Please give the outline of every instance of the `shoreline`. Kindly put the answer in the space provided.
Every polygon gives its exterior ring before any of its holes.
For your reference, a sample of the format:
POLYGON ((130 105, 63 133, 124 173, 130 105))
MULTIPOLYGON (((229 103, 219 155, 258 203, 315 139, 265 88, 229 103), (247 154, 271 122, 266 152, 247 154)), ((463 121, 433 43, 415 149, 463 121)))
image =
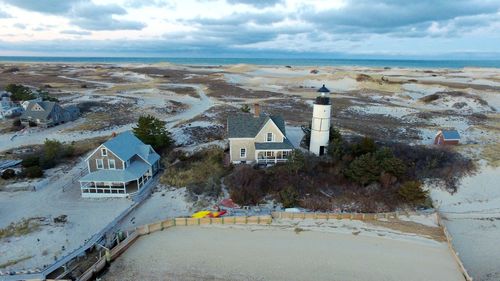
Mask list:
POLYGON ((500 60, 474 60, 452 59, 448 60, 440 59, 331 59, 309 58, 203 58, 163 57, 82 57, 56 56, 0 56, 0 63, 53 63, 57 64, 61 63, 72 64, 107 64, 111 65, 130 64, 145 64, 150 65, 167 64, 191 67, 223 67, 239 65, 247 65, 271 67, 282 67, 286 66, 303 67, 357 67, 380 68, 413 69, 465 69, 469 68, 490 69, 500 69, 500 60))

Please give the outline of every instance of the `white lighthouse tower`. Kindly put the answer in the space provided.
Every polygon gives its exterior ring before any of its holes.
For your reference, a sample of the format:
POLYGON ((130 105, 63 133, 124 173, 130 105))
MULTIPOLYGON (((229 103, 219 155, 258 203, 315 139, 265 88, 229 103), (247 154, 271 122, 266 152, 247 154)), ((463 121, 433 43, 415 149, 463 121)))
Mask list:
POLYGON ((326 95, 331 92, 323 85, 318 91, 321 95, 317 97, 314 103, 313 108, 313 114, 311 128, 310 145, 309 150, 313 153, 320 156, 325 154, 328 145, 329 139, 330 124, 331 114, 331 105, 330 98, 326 95))

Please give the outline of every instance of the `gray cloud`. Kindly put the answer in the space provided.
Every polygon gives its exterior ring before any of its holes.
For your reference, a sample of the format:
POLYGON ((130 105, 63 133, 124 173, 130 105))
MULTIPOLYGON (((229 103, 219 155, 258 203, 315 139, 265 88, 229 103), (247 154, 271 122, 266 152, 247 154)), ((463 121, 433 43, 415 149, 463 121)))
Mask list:
POLYGON ((25 29, 26 27, 26 25, 21 23, 17 23, 13 24, 13 27, 20 29, 25 29))
POLYGON ((113 18, 114 15, 124 15, 128 13, 123 7, 113 4, 101 5, 95 4, 89 0, 52 0, 48 1, 38 0, 3 0, 8 4, 13 5, 26 10, 49 14, 56 14, 69 18, 72 24, 84 29, 95 30, 140 30, 146 25, 138 21, 118 20, 113 18))
POLYGON ((311 8, 305 10, 300 16, 306 20, 315 23, 324 30, 332 32, 349 33, 355 32, 370 33, 389 33, 394 32, 400 34, 404 32, 413 32, 424 34, 422 28, 427 28, 431 22, 442 22, 451 21, 461 17, 474 16, 486 14, 496 14, 500 8, 500 1, 484 0, 442 0, 438 1, 430 0, 409 1, 387 0, 378 1, 360 0, 349 0, 345 6, 339 9, 332 9, 317 12, 311 8))
POLYGON ((0 11, 0 18, 9 18, 11 17, 10 14, 7 13, 1 10, 0 11))
POLYGON ((90 35, 93 33, 89 31, 77 30, 65 30, 60 32, 61 34, 78 35, 90 35))
POLYGON ((104 5, 96 5, 89 2, 87 3, 80 3, 74 6, 69 14, 71 19, 71 23, 84 29, 93 30, 140 30, 146 25, 137 21, 117 20, 113 18, 113 15, 124 15, 128 12, 124 8, 114 4, 104 5))
POLYGON ((51 1, 43 0, 2 0, 6 3, 26 10, 44 13, 53 14, 63 14, 69 11, 75 3, 82 2, 82 0, 49 0, 51 1))
POLYGON ((253 6, 260 8, 268 7, 277 5, 278 4, 283 2, 283 0, 225 0, 230 4, 245 4, 253 6))

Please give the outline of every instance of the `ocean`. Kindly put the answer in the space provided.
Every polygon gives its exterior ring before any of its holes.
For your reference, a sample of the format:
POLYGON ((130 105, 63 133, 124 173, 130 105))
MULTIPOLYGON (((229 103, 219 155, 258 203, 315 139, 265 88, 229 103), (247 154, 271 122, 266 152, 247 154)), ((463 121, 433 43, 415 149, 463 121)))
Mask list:
POLYGON ((208 66, 243 64, 290 66, 355 66, 378 67, 428 68, 453 68, 476 67, 500 68, 500 60, 429 60, 395 59, 344 59, 292 58, 208 58, 154 57, 57 57, 13 56, 0 56, 0 62, 49 62, 72 63, 108 63, 112 64, 129 63, 141 63, 145 64, 165 62, 177 64, 190 65, 201 65, 208 66))

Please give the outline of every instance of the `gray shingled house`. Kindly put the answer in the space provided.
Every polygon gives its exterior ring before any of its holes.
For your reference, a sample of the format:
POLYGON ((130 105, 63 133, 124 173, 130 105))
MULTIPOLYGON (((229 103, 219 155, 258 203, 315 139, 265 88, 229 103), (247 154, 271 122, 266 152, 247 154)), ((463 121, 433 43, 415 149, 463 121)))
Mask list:
POLYGON ((160 165, 159 161, 160 157, 150 145, 146 145, 131 132, 127 131, 107 141, 95 149, 86 160, 89 173, 79 179, 82 195, 82 197, 125 197, 129 195, 140 191, 149 182, 159 169, 160 165))
POLYGON ((258 107, 256 104, 255 114, 238 114, 228 117, 227 122, 227 132, 229 143, 230 163, 270 164, 281 163, 287 161, 294 148, 292 144, 286 136, 285 122, 281 116, 261 115, 258 107))
POLYGON ((80 114, 79 109, 75 106, 61 107, 58 103, 54 102, 46 101, 37 101, 35 102, 29 102, 20 118, 21 122, 25 125, 29 125, 30 123, 34 123, 41 127, 48 127, 55 126, 67 122, 72 121, 78 118, 80 114))

